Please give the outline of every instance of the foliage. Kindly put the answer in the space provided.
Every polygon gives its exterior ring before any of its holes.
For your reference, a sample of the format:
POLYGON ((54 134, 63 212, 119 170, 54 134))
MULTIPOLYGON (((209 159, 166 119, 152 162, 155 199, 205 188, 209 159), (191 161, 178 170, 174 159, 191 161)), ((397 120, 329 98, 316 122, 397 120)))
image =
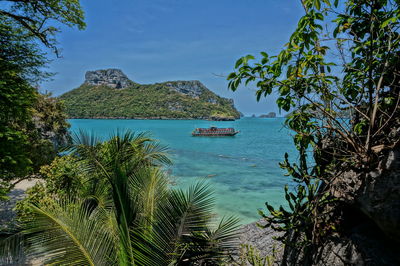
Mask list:
POLYGON ((46 206, 52 203, 54 198, 67 197, 70 195, 78 195, 83 189, 85 180, 85 175, 78 170, 83 166, 75 158, 69 155, 66 155, 61 157, 57 157, 48 165, 41 166, 39 173, 42 180, 38 182, 31 188, 26 191, 27 197, 16 203, 16 209, 22 219, 26 218, 32 214, 30 207, 32 203, 43 206, 46 206))
POLYGON ((74 195, 78 193, 82 188, 84 180, 85 180, 83 174, 78 171, 81 167, 81 163, 77 161, 73 157, 69 155, 64 156, 55 158, 50 165, 41 166, 40 173, 46 184, 47 194, 60 196, 67 195, 74 195))
POLYGON ((39 170, 40 166, 50 163, 56 155, 58 148, 67 145, 70 141, 70 137, 68 131, 69 125, 66 121, 66 116, 63 110, 63 105, 58 101, 48 95, 42 95, 34 92, 31 86, 26 83, 26 88, 32 92, 32 99, 27 103, 27 94, 23 91, 19 93, 16 90, 17 86, 4 86, 3 95, 3 100, 8 102, 1 105, 3 111, 0 116, 2 123, 0 127, 2 134, 0 140, 2 144, 0 148, 0 179, 7 181, 23 177, 39 170))
POLYGON ((2 6, 0 10, 0 17, 10 19, 15 25, 15 29, 24 31, 29 36, 41 42, 47 47, 53 50, 58 56, 58 50, 56 46, 56 41, 54 37, 61 30, 56 25, 60 26, 61 24, 71 27, 76 27, 83 30, 86 26, 83 20, 84 15, 80 5, 79 0, 37 0, 33 1, 15 0, 8 0, 9 3, 2 6))
POLYGON ((39 170, 40 166, 51 163, 51 162, 55 157, 60 148, 62 148, 71 143, 71 138, 68 131, 70 126, 67 120, 67 116, 64 110, 64 105, 58 99, 53 97, 49 94, 46 95, 38 94, 32 111, 33 119, 27 129, 27 134, 29 137, 29 155, 33 164, 33 169, 35 172, 39 170))
POLYGON ((15 0, 10 0, 0 6, 0 170, 0 178, 3 184, 1 193, 6 193, 8 189, 12 187, 12 183, 5 184, 13 179, 23 177, 35 170, 44 163, 48 162, 56 155, 52 144, 58 144, 60 140, 55 140, 53 136, 48 136, 50 128, 64 139, 67 127, 61 115, 60 105, 47 97, 41 96, 37 92, 34 85, 41 80, 46 78, 50 75, 43 70, 48 61, 38 42, 42 42, 46 46, 58 54, 54 37, 58 30, 54 25, 62 25, 84 27, 83 16, 78 0, 64 0, 60 1, 46 0, 29 1, 15 0), (49 111, 42 104, 56 108, 49 115, 42 113, 49 111), (46 129, 42 128, 37 122, 45 124, 46 129), (56 116, 50 118, 51 114, 56 116))
MULTIPOLYGON (((289 210, 282 207, 276 209, 267 203, 270 215, 261 214, 275 229, 285 231, 284 240, 289 247, 294 245, 303 250, 305 259, 311 260, 312 250, 327 236, 340 229, 340 221, 333 214, 339 205, 341 199, 333 195, 334 181, 344 172, 351 170, 363 173, 376 168, 384 152, 399 145, 399 140, 396 131, 400 123, 399 65, 400 55, 400 7, 398 1, 376 0, 370 1, 348 0, 344 2, 324 0, 302 0, 305 13, 285 47, 277 56, 270 56, 262 51, 260 62, 252 63, 255 57, 251 55, 240 58, 235 65, 236 71, 229 75, 229 87, 235 91, 243 81, 245 85, 254 82, 258 89, 256 95, 258 100, 263 96, 278 95, 277 105, 286 112, 295 109, 287 118, 285 124, 295 132, 294 143, 299 153, 299 163, 290 163, 287 153, 281 167, 285 169, 297 184, 294 193, 285 188, 285 196, 288 202, 289 210), (351 119, 342 118, 343 112, 351 112, 351 119), (312 153, 313 158, 307 158, 312 153)), ((363 182, 367 182, 365 175, 360 175, 363 182)))
MULTIPOLYGON (((8 179, 17 176, 25 175, 30 169, 31 161, 28 155, 29 150, 27 149, 28 143, 28 137, 24 132, 30 117, 30 109, 33 105, 35 97, 34 89, 22 79, 12 70, 5 71, 1 70, 0 73, 0 132, 0 176, 8 179)), ((4 64, 1 59, 0 64, 4 64)))
POLYGON ((114 135, 109 141, 101 142, 95 137, 80 133, 75 136, 75 143, 71 148, 70 155, 58 158, 49 166, 42 168, 41 172, 46 178, 46 185, 36 185, 22 206, 21 227, 29 256, 43 258, 45 263, 80 265, 156 265, 215 264, 227 256, 229 251, 236 245, 236 236, 237 220, 233 218, 225 218, 213 228, 209 226, 214 223, 212 192, 207 184, 201 183, 192 186, 186 191, 170 188, 168 177, 162 168, 166 164, 172 163, 166 155, 167 148, 143 134, 128 133, 114 135))
MULTIPOLYGON (((190 118, 209 118, 217 113, 222 116, 240 118, 239 112, 234 108, 229 100, 218 96, 205 88, 198 99, 177 92, 172 90, 164 83, 158 84, 147 85, 133 84, 125 89, 114 89, 104 86, 95 86, 85 85, 64 94, 59 98, 64 101, 68 115, 72 118, 190 118), (217 102, 212 104, 210 100, 217 102)), ((169 85, 174 82, 168 82, 169 85)))
POLYGON ((276 256, 275 251, 273 248, 272 254, 264 256, 262 255, 258 249, 250 245, 245 244, 247 245, 242 244, 241 247, 240 251, 239 258, 232 263, 234 265, 238 265, 243 266, 241 265, 263 266, 271 266, 275 264, 276 262, 276 256))

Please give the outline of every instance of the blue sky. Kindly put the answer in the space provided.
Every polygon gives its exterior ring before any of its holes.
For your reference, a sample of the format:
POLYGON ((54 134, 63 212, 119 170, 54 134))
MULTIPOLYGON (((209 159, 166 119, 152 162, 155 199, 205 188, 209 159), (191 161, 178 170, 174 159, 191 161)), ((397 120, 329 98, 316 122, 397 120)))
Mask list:
POLYGON ((58 37, 59 45, 62 49, 62 58, 54 58, 49 70, 58 73, 52 80, 41 85, 41 90, 53 92, 56 96, 79 86, 83 82, 85 71, 108 68, 120 68, 133 81, 143 84, 173 80, 199 80, 217 94, 234 99, 236 107, 246 115, 265 113, 278 110, 273 98, 262 99, 258 104, 255 99, 255 89, 251 86, 232 92, 227 89, 227 82, 224 77, 232 71, 235 61, 240 57, 247 54, 256 54, 263 51, 273 54, 278 52, 288 39, 302 13, 300 0, 151 0, 81 0, 86 17, 87 27, 84 31, 65 28, 58 37))

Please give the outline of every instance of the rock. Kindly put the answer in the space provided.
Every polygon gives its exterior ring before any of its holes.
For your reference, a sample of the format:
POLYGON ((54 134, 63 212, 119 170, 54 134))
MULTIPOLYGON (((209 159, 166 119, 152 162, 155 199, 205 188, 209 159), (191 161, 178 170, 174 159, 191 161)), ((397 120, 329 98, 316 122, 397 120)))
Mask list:
POLYGON ((165 85, 178 92, 189 96, 193 98, 197 98, 200 97, 203 92, 204 91, 208 89, 199 81, 195 80, 193 81, 180 81, 166 82, 165 85))
POLYGON ((217 99, 213 98, 210 98, 206 101, 213 104, 217 104, 218 103, 217 99))
POLYGON ((256 116, 254 113, 251 117, 251 118, 255 118, 256 116))
POLYGON ((274 237, 278 237, 283 234, 270 228, 260 228, 256 223, 262 224, 266 223, 262 220, 260 221, 245 225, 240 228, 240 232, 239 243, 240 245, 233 255, 233 260, 232 264, 236 265, 251 265, 246 260, 245 264, 238 258, 246 251, 243 247, 248 246, 252 247, 259 253, 260 257, 266 258, 266 256, 273 257, 275 262, 276 263, 280 261, 282 256, 283 248, 282 243, 279 241, 274 239, 274 237))
MULTIPOLYGON (((389 148, 380 150, 379 157, 379 163, 374 169, 370 170, 345 165, 340 173, 332 182, 328 191, 337 199, 335 210, 332 217, 338 224, 338 231, 332 234, 307 256, 302 255, 294 248, 286 246, 283 258, 287 265, 400 265, 400 218, 400 148, 397 135, 395 134, 397 144, 389 148)), ((302 238, 297 235, 287 239, 288 242, 293 242, 302 238)), ((333 211, 327 207, 326 212, 333 211)))
POLYGON ((228 99, 229 102, 232 108, 235 108, 234 104, 234 100, 232 99, 228 99))
POLYGON ((276 117, 276 113, 274 112, 269 112, 271 113, 261 115, 258 117, 263 118, 275 118, 276 117))
POLYGON ((85 75, 85 83, 91 85, 99 86, 100 85, 105 85, 114 88, 119 89, 123 89, 127 87, 131 84, 131 82, 125 74, 119 69, 104 69, 106 70, 87 71, 85 75))
POLYGON ((398 253, 391 248, 384 240, 378 238, 366 237, 364 233, 354 233, 347 237, 333 237, 327 241, 317 254, 318 258, 313 261, 319 261, 312 265, 380 265, 399 265, 399 260, 396 258, 398 253))
POLYGON ((375 171, 368 173, 366 179, 370 181, 364 183, 356 197, 356 204, 360 207, 361 211, 371 218, 388 237, 400 243, 400 148, 389 151, 385 161, 383 161, 380 167, 375 171))
MULTIPOLYGON (((316 250, 307 256, 288 245, 285 248, 282 258, 282 265, 303 265, 318 266, 333 265, 337 266, 352 265, 369 265, 373 266, 388 265, 400 265, 399 256, 399 248, 394 242, 388 241, 373 222, 362 215, 353 210, 355 214, 360 216, 363 221, 355 226, 353 225, 346 235, 334 235, 325 240, 323 244, 318 246, 316 250)), ((292 240, 289 237, 289 244, 292 240)))
POLYGON ((179 102, 169 102, 168 105, 168 109, 172 111, 183 111, 184 108, 183 107, 181 103, 179 102))
POLYGON ((387 152, 385 159, 381 161, 380 165, 374 170, 365 174, 351 170, 343 172, 333 183, 331 193, 336 197, 348 205, 352 205, 366 215, 370 219, 372 219, 387 236, 399 242, 400 236, 400 147, 387 152))
POLYGON ((256 223, 264 224, 264 220, 260 220, 260 221, 245 225, 239 230, 241 231, 240 242, 241 244, 250 245, 256 248, 260 251, 262 256, 266 256, 272 254, 273 250, 279 249, 283 246, 281 242, 274 239, 274 237, 278 237, 282 235, 282 233, 275 231, 271 228, 260 228, 256 223))
POLYGON ((209 118, 213 121, 234 121, 235 119, 235 117, 229 116, 221 116, 215 115, 217 116, 212 116, 209 118))

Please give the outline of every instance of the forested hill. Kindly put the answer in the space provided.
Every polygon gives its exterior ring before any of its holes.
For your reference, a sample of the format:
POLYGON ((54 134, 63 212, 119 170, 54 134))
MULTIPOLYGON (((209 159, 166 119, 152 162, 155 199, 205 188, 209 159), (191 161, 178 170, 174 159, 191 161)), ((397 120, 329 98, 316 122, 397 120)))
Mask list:
POLYGON ((70 118, 127 118, 160 119, 198 119, 231 120, 240 118, 240 114, 234 106, 233 100, 221 97, 217 95, 208 89, 199 81, 171 81, 147 85, 142 85, 129 80, 125 74, 120 70, 116 69, 109 69, 105 70, 88 71, 85 76, 85 82, 81 86, 58 97, 63 100, 66 108, 67 113, 70 118))

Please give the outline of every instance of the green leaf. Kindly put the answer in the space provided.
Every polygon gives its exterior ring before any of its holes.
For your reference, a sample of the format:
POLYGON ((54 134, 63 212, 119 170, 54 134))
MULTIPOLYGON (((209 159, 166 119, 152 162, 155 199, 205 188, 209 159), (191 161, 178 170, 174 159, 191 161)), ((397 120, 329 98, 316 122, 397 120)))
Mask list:
POLYGON ((242 58, 244 57, 240 58, 236 61, 235 68, 239 68, 239 67, 243 62, 244 58, 242 58))
POLYGON ((227 78, 227 80, 229 80, 233 79, 237 77, 237 74, 234 72, 233 72, 229 74, 227 78))
POLYGON ((385 28, 386 27, 391 23, 395 23, 397 21, 397 17, 393 17, 389 18, 383 21, 381 25, 380 26, 381 28, 385 28))

